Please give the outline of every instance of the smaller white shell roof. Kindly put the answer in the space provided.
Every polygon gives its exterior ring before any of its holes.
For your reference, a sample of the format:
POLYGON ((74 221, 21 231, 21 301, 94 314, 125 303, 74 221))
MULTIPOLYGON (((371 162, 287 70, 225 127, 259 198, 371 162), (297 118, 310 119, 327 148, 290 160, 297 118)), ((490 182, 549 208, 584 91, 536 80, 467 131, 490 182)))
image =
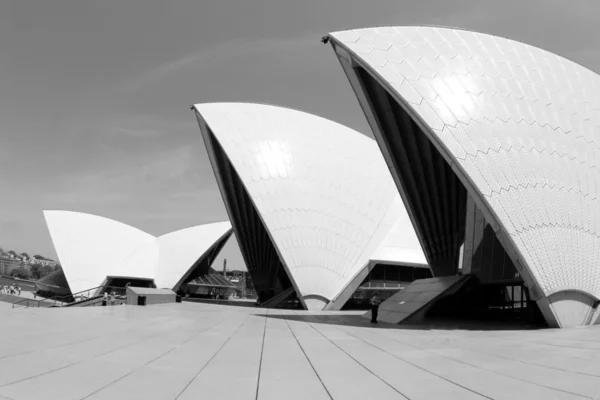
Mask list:
MULTIPOLYGON (((304 112, 275 106, 247 103, 196 104, 196 110, 218 141, 238 174, 253 202, 300 296, 317 296, 330 300, 335 299, 362 269, 367 266, 371 257, 404 209, 388 169, 375 141, 349 128, 329 120, 304 112)), ((410 221, 405 227, 416 237, 410 221)), ((399 258, 409 253, 396 252, 399 258)))
POLYGON ((134 227, 103 217, 79 212, 56 210, 46 210, 44 215, 56 251, 66 278, 73 293, 99 286, 103 283, 107 276, 123 276, 153 279, 159 288, 172 288, 189 270, 196 261, 220 239, 231 232, 230 222, 222 222, 198 226, 170 233, 157 238, 134 227))
POLYGON ((173 288, 183 278, 190 272, 189 267, 193 265, 198 259, 203 254, 216 244, 223 238, 231 233, 231 223, 227 221, 196 226, 180 230, 163 235, 157 238, 158 246, 160 250, 155 275, 155 280, 158 287, 167 288, 173 288))

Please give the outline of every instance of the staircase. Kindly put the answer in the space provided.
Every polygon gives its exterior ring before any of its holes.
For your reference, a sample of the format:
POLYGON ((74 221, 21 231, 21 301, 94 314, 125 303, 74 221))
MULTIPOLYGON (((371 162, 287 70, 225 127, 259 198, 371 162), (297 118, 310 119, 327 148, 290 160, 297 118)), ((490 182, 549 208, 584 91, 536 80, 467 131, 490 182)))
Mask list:
POLYGON ((54 308, 71 307, 87 307, 100 305, 103 300, 103 295, 99 295, 99 293, 114 291, 117 295, 114 305, 120 305, 124 303, 122 296, 126 293, 126 289, 122 287, 104 286, 99 286, 68 295, 59 296, 55 296, 51 298, 29 299, 19 299, 18 301, 14 301, 12 305, 13 308, 20 307, 50 307, 54 308), (81 297, 84 299, 74 300, 81 297))
POLYGON ((82 307, 93 306, 97 304, 98 303, 102 303, 103 299, 103 295, 98 295, 100 296, 96 296, 89 298, 77 301, 63 305, 62 307, 82 307))
POLYGON ((260 307, 265 308, 273 308, 277 307, 280 303, 287 299, 288 297, 294 293, 294 289, 295 288, 291 287, 279 293, 266 301, 260 305, 260 307))
MULTIPOLYGON (((416 280, 404 289, 382 302, 379 308, 379 313, 378 320, 385 322, 396 324, 406 323, 410 320, 414 322, 423 318, 425 313, 436 300, 442 297, 456 292, 473 277, 470 275, 462 275, 460 276, 451 276, 416 280)), ((369 311, 363 316, 370 318, 372 313, 369 311)))

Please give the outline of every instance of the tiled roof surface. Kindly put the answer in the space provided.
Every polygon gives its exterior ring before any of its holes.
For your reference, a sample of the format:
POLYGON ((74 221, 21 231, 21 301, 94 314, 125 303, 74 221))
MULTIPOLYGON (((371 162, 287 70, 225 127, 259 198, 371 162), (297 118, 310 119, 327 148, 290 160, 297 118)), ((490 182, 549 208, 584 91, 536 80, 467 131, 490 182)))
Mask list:
POLYGON ((154 279, 158 287, 171 288, 185 275, 199 258, 218 240, 231 231, 231 223, 222 222, 197 226, 173 232, 157 238, 131 226, 106 218, 90 214, 67 211, 45 211, 44 215, 65 276, 73 293, 101 285, 107 276, 121 276, 154 279))
POLYGON ((237 103, 196 104, 197 111, 206 122, 224 150, 240 177, 253 201, 302 296, 317 295, 332 300, 347 286, 358 272, 363 269, 401 214, 406 217, 403 228, 414 237, 415 232, 407 216, 389 171, 375 141, 353 130, 329 120, 295 110, 265 105, 237 103))
POLYGON ((600 156, 600 76, 581 66, 549 52, 511 40, 462 30, 420 27, 387 27, 331 33, 334 44, 344 47, 357 63, 371 71, 390 93, 406 105, 428 127, 434 138, 454 159, 459 169, 474 186, 514 243, 524 262, 546 295, 565 290, 580 290, 600 298, 600 201, 600 175, 598 171, 600 156))

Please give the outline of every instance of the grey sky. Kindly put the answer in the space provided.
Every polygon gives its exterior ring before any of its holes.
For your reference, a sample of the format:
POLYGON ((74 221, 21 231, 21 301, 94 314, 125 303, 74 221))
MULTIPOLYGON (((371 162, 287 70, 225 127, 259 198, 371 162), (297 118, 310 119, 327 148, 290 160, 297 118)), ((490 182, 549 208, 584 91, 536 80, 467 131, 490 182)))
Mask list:
MULTIPOLYGON (((181 0, 162 1, 150 0, 8 0, 0 3, 0 181, 4 189, 0 201, 0 245, 5 248, 56 257, 40 210, 45 209, 70 209, 114 218, 156 235, 186 227, 227 218, 190 104, 221 101, 253 101, 283 105, 315 113, 370 134, 348 83, 331 49, 319 43, 320 37, 330 31, 370 26, 429 24, 460 27, 513 38, 560 54, 600 72, 600 0, 414 0, 318 0, 221 0, 215 1, 181 0)), ((240 268, 242 261, 234 243, 225 248, 229 268, 240 268)))

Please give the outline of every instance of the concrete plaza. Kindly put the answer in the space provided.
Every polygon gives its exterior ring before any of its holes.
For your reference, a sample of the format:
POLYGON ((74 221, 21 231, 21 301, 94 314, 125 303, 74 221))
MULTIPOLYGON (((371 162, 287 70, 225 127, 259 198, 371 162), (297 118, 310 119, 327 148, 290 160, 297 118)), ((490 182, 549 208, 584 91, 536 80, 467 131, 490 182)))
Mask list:
POLYGON ((0 308, 0 399, 26 400, 115 399, 328 399, 561 399, 600 398, 600 326, 576 329, 522 331, 405 329, 392 325, 380 324, 374 327, 356 313, 314 313, 188 303, 142 307, 130 306, 56 309, 28 308, 11 309, 8 304, 0 308))

